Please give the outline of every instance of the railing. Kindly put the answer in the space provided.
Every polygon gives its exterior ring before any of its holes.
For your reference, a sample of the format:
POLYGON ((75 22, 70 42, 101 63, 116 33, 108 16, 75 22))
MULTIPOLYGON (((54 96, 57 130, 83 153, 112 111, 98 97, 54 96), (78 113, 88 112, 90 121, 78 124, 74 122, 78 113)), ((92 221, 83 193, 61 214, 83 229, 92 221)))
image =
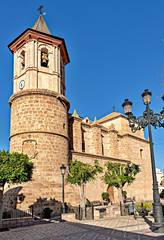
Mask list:
POLYGON ((122 204, 121 203, 120 201, 120 210, 121 216, 127 216, 133 214, 134 214, 134 203, 132 202, 130 202, 122 204))
POLYGON ((3 210, 2 213, 2 219, 6 219, 17 218, 23 218, 32 217, 33 219, 33 209, 29 209, 24 211, 17 209, 15 210, 9 211, 3 210))
MULTIPOLYGON (((72 206, 68 208, 66 208, 66 213, 75 213, 75 215, 76 219, 81 220, 83 219, 83 212, 81 206, 80 208, 80 204, 79 206, 75 207, 72 206)), ((90 220, 94 219, 94 208, 92 204, 90 207, 85 207, 85 219, 90 220)))

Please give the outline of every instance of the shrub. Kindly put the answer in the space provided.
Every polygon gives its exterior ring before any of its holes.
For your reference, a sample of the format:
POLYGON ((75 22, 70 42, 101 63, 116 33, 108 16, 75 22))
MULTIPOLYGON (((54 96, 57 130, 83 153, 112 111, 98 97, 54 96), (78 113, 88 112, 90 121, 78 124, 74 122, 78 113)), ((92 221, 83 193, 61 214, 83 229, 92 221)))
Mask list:
POLYGON ((123 197, 126 198, 127 196, 127 192, 123 190, 122 193, 123 197))
POLYGON ((103 192, 102 195, 102 199, 107 201, 109 197, 109 193, 105 192, 103 192))
POLYGON ((66 202, 65 205, 65 209, 66 213, 67 213, 71 212, 72 208, 72 206, 70 202, 66 202))
POLYGON ((89 207, 91 203, 90 202, 87 198, 86 200, 86 204, 85 205, 89 207))
POLYGON ((4 219, 11 218, 11 213, 9 211, 8 213, 6 209, 3 209, 2 212, 2 218, 4 219))
POLYGON ((67 202, 66 205, 68 208, 72 207, 71 203, 69 202, 67 202))
POLYGON ((161 194, 160 192, 160 197, 163 198, 164 198, 164 190, 162 190, 161 194))
POLYGON ((148 202, 140 202, 142 203, 137 203, 137 209, 141 209, 148 212, 152 211, 153 207, 152 203, 148 202))

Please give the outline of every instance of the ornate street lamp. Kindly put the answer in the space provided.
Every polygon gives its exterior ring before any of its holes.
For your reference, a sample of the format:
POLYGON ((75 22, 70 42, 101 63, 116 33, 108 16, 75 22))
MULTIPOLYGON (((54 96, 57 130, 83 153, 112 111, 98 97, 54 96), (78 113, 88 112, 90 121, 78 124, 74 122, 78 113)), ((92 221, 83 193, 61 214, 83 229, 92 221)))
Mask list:
POLYGON ((62 178, 62 213, 65 213, 65 209, 64 198, 64 177, 66 168, 63 163, 61 167, 60 167, 62 178))
MULTIPOLYGON (((137 118, 133 115, 132 110, 132 102, 130 102, 127 98, 125 101, 122 105, 124 109, 125 114, 128 116, 129 125, 133 133, 143 128, 143 129, 147 126, 148 126, 149 138, 150 147, 151 159, 152 170, 153 184, 153 198, 154 222, 152 225, 152 231, 158 233, 164 233, 164 221, 163 216, 162 205, 160 202, 160 198, 158 190, 158 185, 156 177, 156 172, 154 155, 153 144, 152 138, 151 125, 155 127, 164 127, 164 107, 160 114, 156 113, 154 113, 149 107, 150 102, 151 104, 151 97, 152 93, 147 90, 149 89, 146 89, 142 95, 143 101, 146 106, 146 110, 143 112, 143 116, 140 116, 137 118)), ((164 94, 162 98, 164 101, 164 94)))

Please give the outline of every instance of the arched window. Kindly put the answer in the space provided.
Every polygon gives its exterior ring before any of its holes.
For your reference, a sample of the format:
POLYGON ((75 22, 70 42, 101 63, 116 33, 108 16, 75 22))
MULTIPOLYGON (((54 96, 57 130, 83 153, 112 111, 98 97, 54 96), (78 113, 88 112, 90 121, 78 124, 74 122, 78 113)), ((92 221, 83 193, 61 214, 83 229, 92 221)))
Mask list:
POLYGON ((21 61, 21 69, 23 70, 25 67, 25 51, 23 50, 20 55, 21 61))
POLYGON ((140 159, 143 159, 143 149, 140 149, 140 159))
POLYGON ((48 67, 48 60, 49 62, 48 55, 48 50, 46 48, 42 48, 41 51, 41 66, 44 67, 48 67))

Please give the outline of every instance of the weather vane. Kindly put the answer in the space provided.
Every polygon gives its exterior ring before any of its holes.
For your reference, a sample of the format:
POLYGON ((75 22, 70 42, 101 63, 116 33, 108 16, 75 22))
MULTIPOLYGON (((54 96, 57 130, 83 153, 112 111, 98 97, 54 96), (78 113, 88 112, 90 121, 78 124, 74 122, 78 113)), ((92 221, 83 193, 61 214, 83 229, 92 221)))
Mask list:
POLYGON ((37 10, 41 13, 39 14, 42 15, 42 8, 45 6, 41 5, 40 6, 37 10))

